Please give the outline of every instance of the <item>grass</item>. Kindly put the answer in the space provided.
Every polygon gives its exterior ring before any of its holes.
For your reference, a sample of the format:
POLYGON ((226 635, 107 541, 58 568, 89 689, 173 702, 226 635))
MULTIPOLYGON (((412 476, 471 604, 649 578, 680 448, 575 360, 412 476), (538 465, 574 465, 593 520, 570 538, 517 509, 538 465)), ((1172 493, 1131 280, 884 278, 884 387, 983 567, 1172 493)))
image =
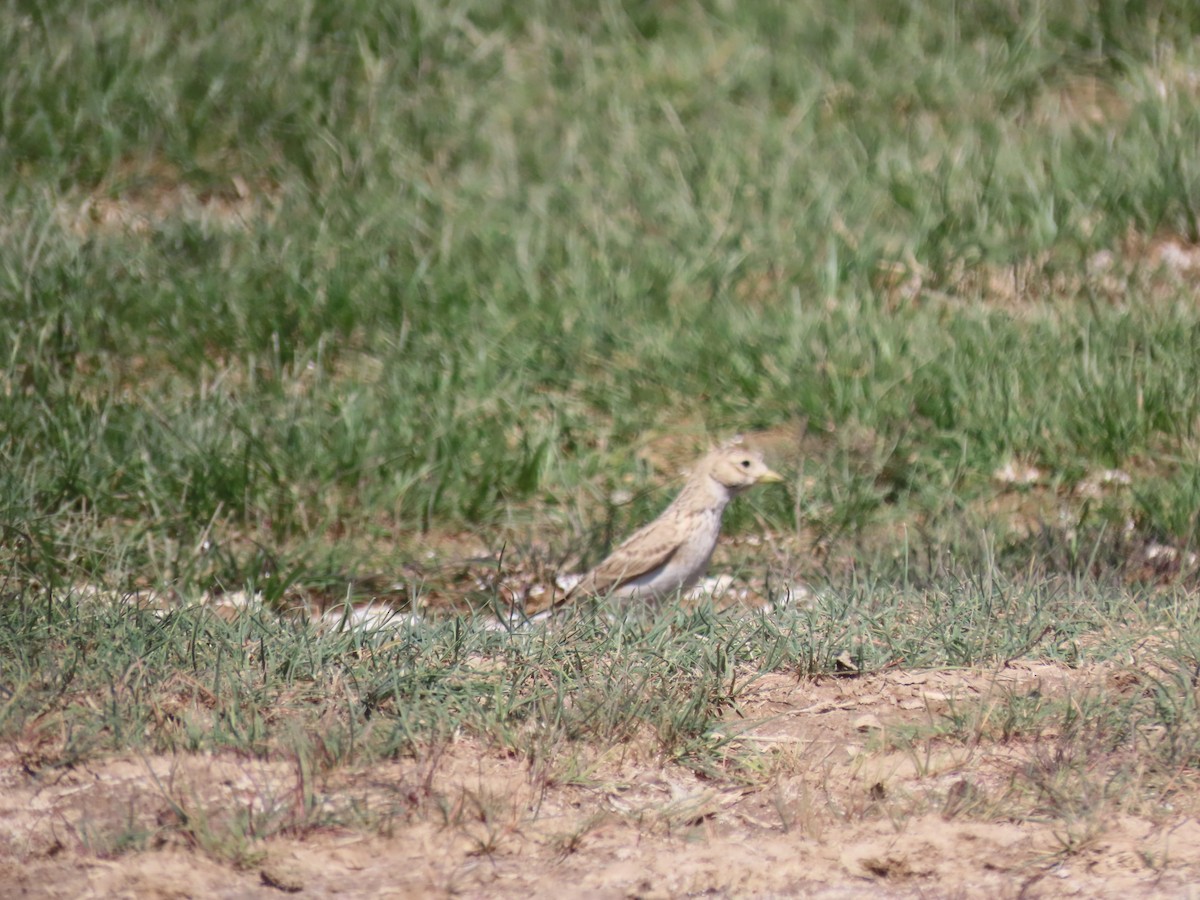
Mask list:
POLYGON ((1148 722, 1163 730, 1146 765, 1193 768, 1195 631, 1188 610, 1200 505, 1200 316, 1194 302, 1200 222, 1200 105, 1194 4, 975 2, 954 4, 606 3, 589 10, 479 2, 237 5, 209 0, 182 8, 91 2, 0 5, 0 52, 14 63, 0 77, 0 411, 0 732, 37 772, 111 753, 234 750, 323 771, 418 753, 461 732, 567 772, 578 760, 566 749, 647 737, 663 756, 714 776, 747 777, 754 764, 731 759, 721 719, 756 672, 792 667, 806 677, 857 667, 991 666, 1026 655, 1079 664, 1152 632, 1174 635, 1160 674, 1092 740, 1114 748, 1148 722), (505 634, 480 627, 512 577, 542 584, 572 561, 592 559, 665 504, 664 486, 696 449, 741 430, 760 436, 796 482, 740 500, 725 519, 728 534, 768 532, 773 555, 740 551, 750 576, 813 585, 813 604, 746 618, 703 608, 618 627, 583 615, 562 632, 505 634), (306 597, 327 604, 383 594, 441 615, 386 637, 276 614, 306 597), (266 606, 226 623, 198 601, 242 590, 261 593, 266 606), (1036 470, 1027 485, 998 475, 1011 464, 1036 470))

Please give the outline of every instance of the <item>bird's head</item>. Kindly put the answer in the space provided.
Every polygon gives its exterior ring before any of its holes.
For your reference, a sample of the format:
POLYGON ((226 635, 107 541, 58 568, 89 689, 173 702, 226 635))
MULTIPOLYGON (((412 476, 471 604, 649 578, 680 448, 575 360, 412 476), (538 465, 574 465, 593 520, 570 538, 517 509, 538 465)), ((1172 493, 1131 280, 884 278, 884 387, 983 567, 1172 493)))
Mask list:
POLYGON ((767 466, 759 452, 745 447, 734 445, 721 448, 711 453, 707 461, 708 475, 733 493, 739 493, 756 484, 780 482, 784 479, 767 466))

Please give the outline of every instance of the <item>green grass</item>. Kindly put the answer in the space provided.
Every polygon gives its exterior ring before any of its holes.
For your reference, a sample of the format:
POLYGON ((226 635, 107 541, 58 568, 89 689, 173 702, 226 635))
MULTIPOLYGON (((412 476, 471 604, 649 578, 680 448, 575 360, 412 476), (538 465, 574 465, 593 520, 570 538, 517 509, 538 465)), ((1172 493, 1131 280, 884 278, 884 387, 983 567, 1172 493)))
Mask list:
POLYGON ((259 856, 262 839, 331 826, 380 829, 454 804, 433 779, 440 756, 466 740, 488 752, 525 758, 534 790, 593 781, 598 759, 639 753, 717 779, 760 790, 771 783, 772 762, 738 739, 755 720, 739 716, 740 705, 763 671, 815 676, 846 669, 1001 667, 1012 658, 1038 656, 1070 666, 1101 661, 1134 677, 1129 690, 1084 685, 1068 694, 1013 693, 953 704, 916 733, 892 733, 891 743, 917 755, 923 747, 1029 744, 1030 757, 1005 790, 977 796, 976 816, 1061 818, 1067 826, 1102 809, 1172 802, 1180 773, 1194 769, 1200 716, 1192 689, 1200 644, 1196 612, 1186 592, 1139 599, 1084 582, 1032 587, 963 577, 955 586, 933 591, 895 590, 879 584, 825 592, 807 606, 757 614, 673 607, 652 622, 612 622, 583 609, 550 631, 539 626, 510 633, 483 626, 487 619, 459 617, 376 629, 330 629, 263 610, 225 621, 198 604, 156 614, 137 605, 77 598, 3 607, 0 656, 5 661, 0 726, 28 776, 43 780, 110 754, 175 759, 226 753, 246 767, 287 762, 295 771, 291 788, 262 772, 259 805, 226 810, 203 784, 153 775, 170 820, 152 824, 131 806, 124 825, 97 807, 93 832, 78 835, 84 845, 105 856, 178 839, 211 855, 245 864, 259 856), (430 767, 427 781, 409 796, 369 802, 339 777, 395 758, 430 767), (1122 661, 1169 625, 1174 636, 1160 642, 1152 666, 1121 669, 1122 661))
POLYGON ((13 51, 51 67, 34 49, 40 38, 73 64, 10 86, 5 139, 23 174, 4 191, 19 211, 3 250, 12 303, 9 378, 37 395, 9 410, 9 431, 26 433, 30 418, 54 423, 11 451, 23 470, 48 446, 37 481, 51 484, 47 506, 92 502, 102 514, 141 515, 159 501, 202 519, 219 507, 238 518, 268 517, 278 534, 310 529, 294 512, 331 493, 367 494, 320 511, 319 522, 398 508, 400 526, 485 521, 506 504, 563 492, 610 463, 589 453, 600 441, 624 446, 670 409, 718 433, 808 419, 835 427, 853 418, 888 434, 915 420, 924 457, 946 442, 967 443, 973 472, 1012 452, 1048 456, 1050 464, 1115 463, 1190 438, 1197 407, 1191 317, 1163 302, 1146 314, 1134 288, 1117 308, 1096 309, 1081 275, 1088 251, 1110 246, 1128 229, 1189 231, 1195 178, 1162 171, 1164 157, 1185 166, 1196 123, 1192 106, 1166 104, 1113 60, 1112 38, 1072 13, 1031 34, 989 6, 994 32, 960 33, 976 15, 946 22, 919 7, 889 22, 850 7, 840 21, 797 5, 756 18, 621 12, 570 21, 493 17, 485 10, 417 11, 396 21, 362 3, 323 23, 299 10, 272 10, 271 27, 247 28, 247 11, 173 20, 106 5, 60 29, 51 8, 12 30, 13 51), (964 270, 1038 260, 1037 289, 1054 273, 1076 282, 1049 320, 1030 326, 984 304, 886 311, 873 279, 878 263, 911 258, 946 288, 964 270), (63 232, 53 207, 91 195, 152 199, 184 188, 221 195, 235 177, 278 200, 277 218, 224 229, 167 216, 143 234, 63 232), (1041 120, 1034 107, 1073 74, 1097 79, 1123 108, 1109 129, 1041 120), (890 73, 910 70, 934 46, 944 52, 909 81, 890 73), (115 461, 147 446, 157 451, 138 467, 115 461), (127 395, 149 381, 156 403, 127 395), (230 368, 225 391, 204 386, 230 368), (178 47, 163 34, 196 34, 178 47))
MULTIPOLYGON (((407 753, 461 729, 533 758, 649 732, 666 756, 711 773, 729 760, 719 718, 754 672, 792 667, 805 676, 832 672, 847 653, 857 666, 991 666, 1024 654, 1071 661, 1117 652, 1122 636, 1164 630, 1180 635, 1170 671, 1128 717, 1195 734, 1186 678, 1196 653, 1187 605, 1200 508, 1200 325, 1195 268, 1164 272, 1156 254, 1165 241, 1192 252, 1200 238, 1200 9, 1193 2, 605 3, 587 9, 540 3, 21 3, 0 5, 0 198, 0 641, 0 737, 44 740, 54 767, 125 749, 293 753, 331 766, 407 753), (814 585, 815 606, 748 618, 702 610, 614 628, 584 616, 563 632, 505 635, 479 627, 506 568, 547 578, 572 558, 590 559, 663 506, 675 459, 735 432, 760 433, 795 484, 738 500, 725 520, 729 534, 770 531, 789 560, 755 551, 747 572, 814 585), (275 615, 305 592, 331 601, 385 592, 442 614, 383 641, 275 615), (227 624, 194 604, 207 592, 262 591, 265 609, 227 624), (993 474, 1011 461, 1039 469, 1036 485, 1003 485, 993 474), (465 533, 492 553, 482 565, 441 548, 465 533), (1126 471, 1131 483, 1080 487, 1110 467, 1126 471), (1176 565, 1146 566, 1146 547, 1172 550, 1176 565), (148 592, 174 600, 161 616, 139 607, 148 592), (87 599, 92 585, 126 597, 114 605, 87 599)), ((1196 764, 1171 749, 1162 765, 1196 764)))
MULTIPOLYGON (((1177 634, 1155 696, 1163 717, 1174 671, 1184 672, 1196 659, 1196 620, 1184 594, 1135 598, 1088 582, 1022 585, 962 573, 957 582, 935 590, 895 589, 876 583, 823 592, 806 605, 752 614, 671 608, 652 621, 613 621, 584 609, 551 630, 533 626, 511 632, 485 627, 486 617, 452 617, 441 621, 330 629, 298 617, 251 610, 228 622, 198 604, 154 612, 135 602, 108 602, 78 595, 5 606, 2 645, 7 693, 0 728, 38 743, 63 741, 61 766, 102 751, 191 752, 238 748, 264 756, 296 738, 295 722, 319 730, 323 756, 340 763, 411 754, 425 744, 464 731, 509 750, 531 751, 531 742, 620 744, 651 729, 668 756, 686 756, 760 671, 794 670, 803 677, 834 671, 842 658, 863 669, 994 666, 1030 654, 1073 664, 1117 656, 1169 622, 1177 634)), ((1174 718, 1193 720, 1189 706, 1174 718)))

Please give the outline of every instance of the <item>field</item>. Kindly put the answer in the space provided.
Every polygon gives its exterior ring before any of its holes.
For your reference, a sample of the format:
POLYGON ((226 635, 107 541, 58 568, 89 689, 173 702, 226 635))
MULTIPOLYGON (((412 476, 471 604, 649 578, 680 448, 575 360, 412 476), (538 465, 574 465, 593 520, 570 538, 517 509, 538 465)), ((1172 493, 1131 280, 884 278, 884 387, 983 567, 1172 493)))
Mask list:
POLYGON ((7 0, 0 12, 0 580, 0 883, 20 897, 488 896, 1173 897, 1200 895, 1200 8, 1191 2, 603 0, 597 4, 447 0, 153 4, 118 0, 7 0), (664 507, 697 454, 739 433, 787 477, 732 504, 705 591, 623 618, 601 603, 530 621, 578 573, 664 507))

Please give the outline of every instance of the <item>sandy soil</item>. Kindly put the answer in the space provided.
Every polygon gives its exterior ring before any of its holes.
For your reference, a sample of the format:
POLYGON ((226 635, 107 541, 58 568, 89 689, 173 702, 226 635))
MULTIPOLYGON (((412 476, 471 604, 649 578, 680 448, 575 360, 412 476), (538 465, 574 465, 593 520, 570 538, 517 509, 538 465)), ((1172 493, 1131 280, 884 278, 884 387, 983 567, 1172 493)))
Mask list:
MULTIPOLYGON (((1094 804, 1074 817, 1006 814, 1009 788, 1041 750, 1022 742, 902 741, 905 729, 929 725, 945 714, 986 714, 991 698, 1015 692, 1037 697, 1121 678, 1115 669, 1070 670, 1046 664, 1016 663, 997 672, 905 671, 806 682, 778 674, 757 680, 728 719, 741 735, 733 749, 756 749, 754 771, 713 780, 655 755, 651 741, 595 755, 579 749, 570 759, 530 760, 460 740, 429 758, 385 763, 317 778, 288 761, 266 762, 233 754, 117 758, 66 769, 38 769, 27 748, 9 747, 0 756, 0 891, 6 897, 117 897, 142 898, 316 896, 363 897, 770 897, 1200 897, 1200 827, 1194 803, 1132 814, 1118 804, 1094 804), (273 837, 232 847, 227 824, 241 814, 273 837), (305 810, 362 826, 287 829, 305 810), (124 852, 121 835, 136 843, 155 849, 124 852)), ((1180 782, 1175 796, 1197 799, 1200 787, 1180 782)))

